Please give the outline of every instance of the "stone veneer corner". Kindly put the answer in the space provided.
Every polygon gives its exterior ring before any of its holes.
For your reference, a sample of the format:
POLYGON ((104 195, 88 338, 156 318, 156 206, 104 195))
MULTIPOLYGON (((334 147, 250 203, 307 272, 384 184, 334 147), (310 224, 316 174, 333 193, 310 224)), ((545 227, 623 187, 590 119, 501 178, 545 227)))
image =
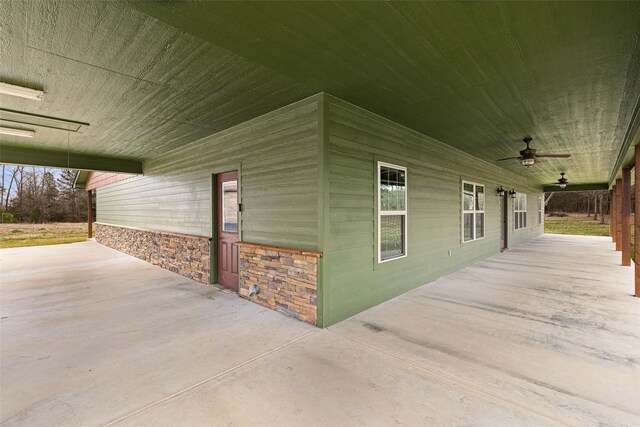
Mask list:
POLYGON ((318 260, 321 254, 316 252, 309 252, 249 243, 239 243, 239 295, 244 298, 271 309, 282 312, 298 319, 315 325, 317 320, 317 288, 318 260), (253 284, 260 291, 254 295, 250 295, 250 289, 253 284))

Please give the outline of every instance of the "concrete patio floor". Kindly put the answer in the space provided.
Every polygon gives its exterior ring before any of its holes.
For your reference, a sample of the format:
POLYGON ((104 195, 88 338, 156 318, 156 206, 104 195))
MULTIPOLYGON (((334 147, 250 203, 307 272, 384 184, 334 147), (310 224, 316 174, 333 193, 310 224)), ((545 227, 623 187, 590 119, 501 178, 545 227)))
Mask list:
POLYGON ((58 425, 444 425, 504 426, 559 425, 640 426, 640 299, 632 298, 633 269, 619 266, 619 258, 608 238, 547 235, 426 285, 329 328, 321 330, 91 242, 57 246, 0 250, 0 419, 3 425, 53 426, 58 425))

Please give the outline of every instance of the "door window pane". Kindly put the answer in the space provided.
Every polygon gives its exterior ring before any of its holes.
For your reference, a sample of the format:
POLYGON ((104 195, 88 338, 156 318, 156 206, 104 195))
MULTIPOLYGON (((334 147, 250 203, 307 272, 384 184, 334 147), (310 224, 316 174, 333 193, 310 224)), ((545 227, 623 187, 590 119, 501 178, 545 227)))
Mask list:
POLYGON ((228 232, 238 232, 238 218, 237 205, 238 201, 237 194, 238 194, 237 187, 237 181, 228 181, 222 183, 222 199, 223 205, 222 209, 223 221, 223 231, 228 232))

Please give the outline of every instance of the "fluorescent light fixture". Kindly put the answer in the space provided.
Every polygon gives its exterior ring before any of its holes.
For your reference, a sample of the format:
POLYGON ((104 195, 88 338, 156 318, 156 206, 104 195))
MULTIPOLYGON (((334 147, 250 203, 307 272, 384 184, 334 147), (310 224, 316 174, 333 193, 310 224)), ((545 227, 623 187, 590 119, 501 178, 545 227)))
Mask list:
POLYGON ((76 121, 59 118, 44 116, 35 114, 16 111, 0 108, 0 124, 9 125, 28 125, 44 127, 69 131, 78 132, 83 127, 89 126, 89 123, 80 122, 76 121))
POLYGON ((33 138, 35 135, 35 131, 31 130, 17 129, 14 128, 0 127, 0 134, 15 136, 29 138, 33 138))
POLYGON ((0 93, 3 94, 19 97, 33 100, 42 101, 44 96, 44 92, 40 90, 37 90, 19 86, 6 83, 0 81, 0 93))

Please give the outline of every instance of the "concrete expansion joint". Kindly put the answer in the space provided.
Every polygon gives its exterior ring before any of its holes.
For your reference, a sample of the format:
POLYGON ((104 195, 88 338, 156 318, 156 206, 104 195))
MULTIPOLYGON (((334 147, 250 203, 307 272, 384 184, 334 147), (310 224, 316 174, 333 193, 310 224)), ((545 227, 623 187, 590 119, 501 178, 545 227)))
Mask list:
POLYGON ((529 411, 563 426, 573 427, 574 425, 554 417, 522 403, 514 400, 500 393, 495 392, 470 381, 431 366, 425 365, 404 357, 398 354, 384 350, 338 332, 329 327, 326 330, 348 341, 404 362, 411 366, 438 377, 450 383, 467 387, 480 394, 485 394, 525 410, 529 411))
POLYGON ((321 331, 323 329, 317 329, 311 331, 266 352, 254 357, 194 384, 178 391, 174 393, 131 412, 120 417, 103 425, 103 427, 109 427, 124 421, 129 418, 144 412, 154 407, 173 400, 185 394, 194 389, 220 378, 230 374, 245 366, 249 365, 256 362, 293 344, 321 331))

